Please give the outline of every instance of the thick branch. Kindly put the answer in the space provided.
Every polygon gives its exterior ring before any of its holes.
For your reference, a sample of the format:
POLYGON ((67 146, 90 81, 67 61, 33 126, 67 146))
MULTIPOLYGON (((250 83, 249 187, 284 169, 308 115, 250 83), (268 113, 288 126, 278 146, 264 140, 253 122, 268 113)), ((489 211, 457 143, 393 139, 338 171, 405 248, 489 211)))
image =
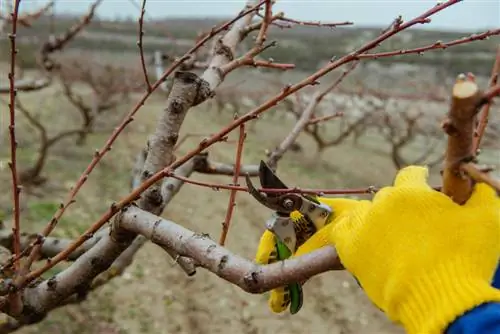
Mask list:
MULTIPOLYGON (((70 239, 50 237, 46 237, 40 251, 43 258, 51 258, 71 244, 72 240, 70 239)), ((83 254, 99 241, 102 235, 97 233, 94 237, 88 240, 81 246, 79 248, 69 255, 68 260, 73 261, 83 254)), ((12 251, 13 253, 13 237, 11 231, 1 230, 0 233, 0 245, 12 251)), ((26 249, 37 238, 37 234, 21 234, 21 250, 26 249)))
POLYGON ((29 323, 38 318, 43 316, 52 309, 56 307, 68 297, 74 293, 86 293, 93 278, 98 274, 106 270, 120 254, 129 246, 130 242, 124 241, 117 241, 112 234, 106 234, 92 248, 83 254, 68 268, 49 279, 33 287, 27 287, 24 293, 24 309, 23 316, 18 320, 23 323, 29 323))
POLYGON ((332 270, 343 270, 342 266, 333 247, 325 247, 311 253, 293 259, 262 266, 233 254, 225 248, 220 246, 207 235, 193 232, 176 224, 144 211, 132 205, 119 214, 119 226, 132 232, 142 234, 156 244, 172 249, 181 255, 193 258, 198 265, 214 273, 220 277, 238 286, 248 293, 261 293, 290 283, 304 281, 317 274, 332 270))
MULTIPOLYGON (((107 281, 116 276, 121 274, 132 262, 134 257, 137 252, 147 240, 142 236, 138 236, 130 247, 119 256, 108 270, 97 277, 92 286, 98 286, 103 284, 107 281)), ((162 183, 161 191, 163 202, 163 206, 165 206, 169 203, 179 191, 184 184, 184 180, 173 178, 165 178, 162 183)), ((178 174, 185 178, 189 178, 193 172, 197 163, 198 157, 196 157, 177 169, 178 174)), ((196 270, 192 260, 181 257, 177 261, 182 269, 190 276, 195 274, 196 270)), ((134 169, 137 173, 139 166, 142 170, 141 162, 143 164, 141 160, 144 156, 144 152, 141 152, 138 157, 134 169)), ((139 179, 135 177, 132 182, 132 186, 139 179)), ((174 259, 177 254, 172 253, 171 255, 174 259)))
POLYGON ((451 103, 447 119, 443 122, 442 126, 444 130, 448 135, 448 143, 446 153, 445 164, 443 174, 443 187, 442 192, 451 197, 456 203, 461 204, 465 203, 469 198, 472 192, 472 180, 464 174, 460 167, 462 163, 469 162, 474 159, 475 155, 473 144, 474 134, 476 123, 476 115, 479 110, 479 105, 483 96, 476 83, 472 78, 461 75, 457 80, 453 88, 452 93, 451 103))
MULTIPOLYGON (((164 113, 160 117, 155 133, 150 138, 148 142, 148 151, 141 177, 141 181, 145 180, 173 162, 174 158, 174 148, 177 141, 182 123, 189 109, 193 106, 206 99, 210 94, 210 90, 207 83, 192 73, 178 71, 175 75, 171 91, 167 100, 167 106, 164 113)), ((140 207, 155 214, 160 214, 164 207, 164 201, 161 195, 161 181, 151 186, 141 197, 138 203, 140 207)))
MULTIPOLYGON (((194 171, 199 173, 208 174, 221 175, 234 176, 234 164, 226 164, 212 161, 208 159, 208 153, 203 154, 196 155, 195 162, 194 171)), ((251 176, 259 176, 259 165, 242 165, 239 169, 239 176, 244 176, 248 174, 251 176)))

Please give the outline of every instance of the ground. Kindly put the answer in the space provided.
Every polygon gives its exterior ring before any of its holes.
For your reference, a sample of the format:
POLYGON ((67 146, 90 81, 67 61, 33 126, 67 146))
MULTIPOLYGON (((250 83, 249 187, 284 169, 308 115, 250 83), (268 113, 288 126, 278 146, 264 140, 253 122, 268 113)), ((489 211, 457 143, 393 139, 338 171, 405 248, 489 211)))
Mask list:
MULTIPOLYGON (((390 323, 385 317, 366 297, 353 278, 345 272, 328 272, 313 278, 304 287, 304 307, 298 314, 272 314, 267 307, 267 295, 251 295, 200 268, 195 276, 188 278, 159 247, 148 243, 137 255, 134 262, 123 275, 105 286, 91 293, 87 300, 78 305, 68 306, 51 312, 42 323, 22 328, 19 333, 232 333, 359 333, 402 333, 401 329, 390 323)), ((305 147, 302 153, 288 152, 279 165, 279 175, 288 185, 312 188, 335 188, 385 185, 390 183, 396 171, 387 156, 373 149, 373 138, 363 139, 355 146, 350 140, 340 146, 331 148, 318 155, 312 142, 304 135, 298 140, 305 147)), ((134 157, 146 141, 147 135, 154 129, 156 118, 163 109, 164 97, 157 93, 148 102, 110 153, 94 172, 59 226, 56 235, 74 237, 105 211, 106 206, 127 194, 134 157)), ((48 221, 57 204, 87 165, 94 149, 102 146, 108 136, 99 132, 90 137, 85 146, 77 147, 71 138, 55 147, 45 172, 49 182, 37 191, 38 197, 31 195, 23 211, 24 229, 39 228, 48 221)), ((218 239, 228 200, 229 192, 185 185, 162 215, 194 231, 209 233, 214 239, 218 239)), ((238 193, 236 207, 226 245, 232 251, 249 259, 253 258, 265 221, 271 213, 246 193, 238 193)), ((292 122, 270 122, 263 119, 249 132, 245 147, 243 163, 255 163, 265 158, 264 150, 273 148, 286 134, 292 126, 292 122)), ((189 112, 181 133, 197 133, 207 135, 218 130, 233 117, 230 113, 216 114, 203 104, 189 112)), ((59 121, 49 123, 52 128, 63 128, 74 116, 62 97, 46 98, 59 88, 55 87, 40 93, 20 94, 26 106, 33 109, 47 98, 46 110, 65 110, 65 113, 51 113, 52 117, 58 117, 59 121)), ((228 163, 233 161, 236 148, 234 142, 217 144, 209 151, 211 159, 228 163)), ((20 153, 22 161, 28 162, 35 151, 35 138, 23 132, 20 153)), ((8 185, 9 171, 5 168, 0 173, 1 195, 0 199, 1 209, 9 208, 8 185)), ((193 179, 230 183, 230 178, 194 174, 193 179)), ((200 138, 190 138, 182 146, 178 155, 192 147, 200 138)), ((105 126, 112 130, 118 117, 110 117, 105 126)), ((9 153, 2 147, 0 158, 6 161, 9 153)), ((133 96, 131 101, 137 101, 139 96, 133 96)), ((118 112, 128 111, 129 105, 118 112)), ((46 119, 48 114, 40 113, 46 119)))

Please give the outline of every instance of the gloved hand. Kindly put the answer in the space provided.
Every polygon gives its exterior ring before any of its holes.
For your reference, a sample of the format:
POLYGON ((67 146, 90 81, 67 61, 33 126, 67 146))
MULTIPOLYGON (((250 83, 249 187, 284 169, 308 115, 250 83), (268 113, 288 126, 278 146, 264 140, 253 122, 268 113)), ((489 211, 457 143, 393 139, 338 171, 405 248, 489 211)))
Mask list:
MULTIPOLYGON (((465 312, 485 302, 500 301, 500 291, 490 286, 500 255, 500 201, 492 188, 484 184, 477 184, 469 201, 462 206, 456 204, 447 196, 431 188, 427 183, 427 168, 412 166, 401 170, 396 177, 393 187, 387 187, 379 191, 371 201, 351 202, 350 208, 344 207, 338 218, 324 229, 323 234, 328 234, 328 242, 335 245, 341 261, 348 271, 355 276, 370 299, 393 321, 402 324, 408 333, 428 334, 442 333, 450 323, 465 312)), ((296 255, 310 251, 298 249, 296 255)), ((307 247, 308 241, 302 247, 307 247)))
MULTIPOLYGON (((269 264, 278 261, 276 249, 276 237, 271 231, 265 230, 260 240, 254 261, 259 264, 269 264)), ((271 311, 275 313, 280 313, 288 309, 291 302, 291 293, 287 285, 285 286, 271 290, 268 300, 268 305, 271 311)), ((292 254, 292 256, 309 252, 329 244, 329 229, 326 228, 332 225, 328 224, 315 233, 300 246, 296 249, 298 253, 292 254)), ((335 210, 344 211, 348 208, 351 208, 353 203, 357 203, 357 201, 348 199, 337 199, 322 197, 315 197, 318 201, 329 206, 335 210)), ((303 216, 300 212, 295 211, 290 214, 293 224, 300 224, 304 223, 303 216)), ((336 213, 332 218, 337 218, 336 213)))

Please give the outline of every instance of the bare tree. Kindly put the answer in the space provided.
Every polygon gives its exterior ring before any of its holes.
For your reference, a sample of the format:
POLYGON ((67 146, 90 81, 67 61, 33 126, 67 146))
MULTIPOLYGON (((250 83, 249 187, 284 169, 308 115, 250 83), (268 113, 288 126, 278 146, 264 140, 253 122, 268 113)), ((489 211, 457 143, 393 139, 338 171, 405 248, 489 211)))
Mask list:
MULTIPOLYGON (((183 56, 175 57, 168 67, 151 83, 143 60, 145 91, 100 149, 96 150, 93 158, 52 217, 39 233, 21 234, 19 167, 16 156, 16 91, 24 87, 16 82, 16 35, 20 0, 16 0, 12 12, 10 43, 12 49, 9 79, 9 129, 11 160, 9 165, 12 173, 13 215, 9 222, 13 229, 2 235, 0 242, 12 253, 4 261, 0 300, 1 310, 12 318, 1 329, 8 332, 27 324, 39 322, 53 309, 82 301, 93 289, 106 283, 129 266, 139 249, 148 241, 158 244, 189 275, 195 275, 197 267, 201 267, 250 293, 260 293, 294 282, 303 282, 315 275, 330 270, 343 270, 342 265, 333 247, 325 247, 309 254, 281 262, 260 266, 234 253, 222 246, 228 234, 237 191, 249 191, 238 185, 238 176, 248 173, 256 175, 256 165, 241 165, 247 124, 289 97, 316 83, 319 79, 344 65, 348 69, 331 86, 315 92, 308 104, 296 106, 297 121, 289 133, 269 155, 268 161, 274 168, 296 140, 299 133, 320 124, 320 117, 334 117, 330 115, 314 115, 315 107, 327 93, 338 85, 358 61, 403 54, 413 54, 468 43, 500 33, 499 29, 445 43, 441 42, 417 48, 380 53, 372 51, 382 42, 411 27, 430 22, 429 17, 459 2, 451 0, 439 4, 409 21, 395 20, 388 29, 348 54, 332 60, 313 73, 294 84, 287 85, 247 113, 239 115, 219 131, 206 137, 185 154, 175 155, 182 124, 188 112, 210 99, 227 76, 243 66, 264 67, 277 70, 290 69, 290 65, 260 58, 265 49, 277 46, 274 42, 268 43, 270 25, 301 22, 286 17, 283 13, 273 13, 273 2, 269 0, 249 1, 235 18, 201 34, 195 45, 183 56), (138 153, 132 175, 130 192, 115 202, 79 236, 73 240, 60 240, 51 236, 69 206, 75 203, 78 193, 94 170, 145 102, 170 76, 171 84, 164 97, 164 107, 144 148, 138 153), (232 190, 218 243, 205 234, 187 229, 160 216, 184 183, 232 190), (210 161, 207 149, 218 142, 226 140, 229 133, 237 129, 239 134, 235 160, 230 162, 210 161), (192 60, 203 45, 213 39, 213 43, 200 75, 181 65, 192 60), (232 185, 209 184, 189 179, 194 172, 233 175, 232 185), (47 279, 40 276, 61 262, 69 262, 65 269, 47 279), (242 42, 253 33, 256 39, 244 50, 242 42)), ((448 135, 442 190, 460 204, 467 199, 472 188, 471 179, 495 185, 495 181, 466 158, 474 157, 477 146, 473 141, 477 123, 483 124, 484 120, 477 121, 478 108, 488 106, 492 99, 500 94, 500 87, 492 80, 491 87, 484 91, 479 88, 473 76, 459 76, 453 87, 448 115, 443 123, 443 128, 448 135)), ((82 26, 43 45, 41 63, 47 72, 59 70, 57 62, 49 57, 52 52, 61 49, 82 26)), ((368 187, 362 190, 319 190, 291 189, 296 192, 321 193, 370 193, 375 189, 368 187)), ((336 137, 333 142, 341 141, 357 127, 355 121, 336 137)), ((412 116, 406 116, 407 131, 398 137, 397 144, 411 131, 414 123, 412 116)), ((143 34, 144 1, 139 24, 139 37, 143 34)), ((97 106, 107 101, 96 93, 94 99, 97 106)), ((302 22, 303 25, 331 26, 336 24, 302 22)), ((140 55, 144 59, 143 43, 138 43, 140 55)), ((83 18, 82 23, 90 20, 90 14, 83 18)), ((99 1, 90 8, 92 14, 99 1)), ((482 109, 482 119, 488 113, 482 109)), ((260 189, 269 192, 273 189, 260 189)))

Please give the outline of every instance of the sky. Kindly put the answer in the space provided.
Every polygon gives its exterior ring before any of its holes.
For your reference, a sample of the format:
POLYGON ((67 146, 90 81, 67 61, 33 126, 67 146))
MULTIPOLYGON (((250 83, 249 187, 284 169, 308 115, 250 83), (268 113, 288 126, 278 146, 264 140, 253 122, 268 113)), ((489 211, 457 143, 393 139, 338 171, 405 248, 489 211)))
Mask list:
MULTIPOLYGON (((422 13, 436 4, 437 0, 289 0, 278 0, 274 11, 284 11, 287 17, 303 20, 318 20, 331 22, 344 21, 351 21, 361 26, 387 26, 393 19, 399 15, 408 20, 422 13)), ((432 23, 425 28, 467 31, 471 30, 476 31, 500 27, 500 0, 465 0, 433 16, 432 23)), ((241 10, 245 2, 244 0, 147 0, 146 7, 146 17, 158 18, 167 17, 225 17, 232 16, 241 10)), ((140 12, 138 8, 143 0, 104 0, 97 12, 99 16, 104 18, 129 17, 137 18, 140 12)), ((93 0, 57 0, 56 5, 56 12, 85 13, 93 0)), ((48 0, 21 0, 21 10, 27 11, 32 10, 48 2, 48 0)), ((1 2, 10 0, 0 0, 1 2)))

